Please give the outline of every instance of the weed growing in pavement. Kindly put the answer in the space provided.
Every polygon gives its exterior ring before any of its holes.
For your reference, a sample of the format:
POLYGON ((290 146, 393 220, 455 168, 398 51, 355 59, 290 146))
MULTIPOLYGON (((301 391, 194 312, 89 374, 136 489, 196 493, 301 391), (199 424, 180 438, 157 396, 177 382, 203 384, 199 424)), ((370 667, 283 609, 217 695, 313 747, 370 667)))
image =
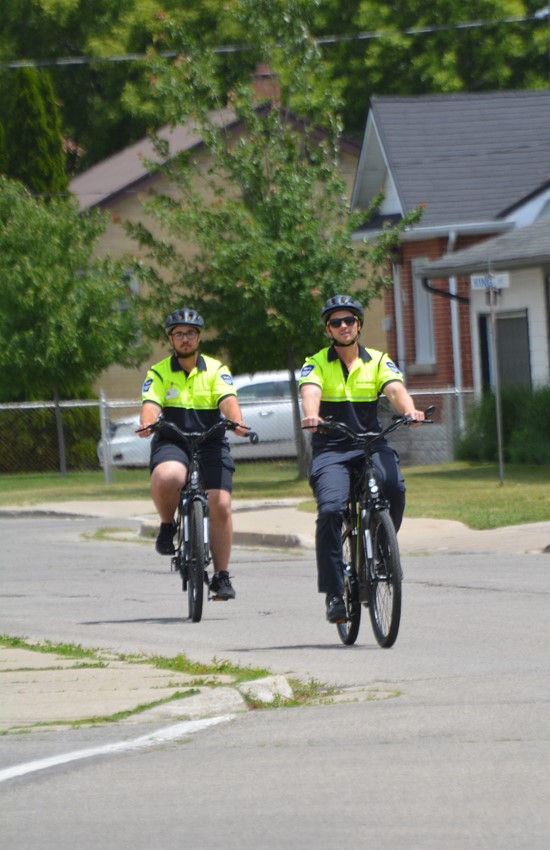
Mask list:
POLYGON ((98 659, 98 654, 101 650, 93 649, 87 649, 77 644, 58 643, 54 643, 47 640, 37 643, 30 643, 26 639, 2 634, 0 637, 0 645, 10 648, 19 648, 39 652, 55 654, 72 658, 91 658, 98 659))

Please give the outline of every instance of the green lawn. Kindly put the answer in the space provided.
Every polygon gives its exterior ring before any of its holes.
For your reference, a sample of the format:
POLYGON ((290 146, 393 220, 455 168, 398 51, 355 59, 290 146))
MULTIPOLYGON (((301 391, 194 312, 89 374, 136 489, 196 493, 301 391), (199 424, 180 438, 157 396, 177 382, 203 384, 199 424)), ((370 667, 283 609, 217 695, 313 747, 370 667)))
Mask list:
MULTIPOLYGON (((428 517, 459 520, 476 529, 550 520, 550 467, 509 465, 505 469, 505 481, 500 485, 497 465, 453 463, 443 465, 408 468, 404 470, 407 484, 407 517, 428 517)), ((147 470, 114 470, 112 484, 105 485, 102 472, 70 473, 65 477, 51 473, 35 473, 0 476, 0 506, 37 504, 47 501, 60 501, 78 499, 104 500, 149 498, 149 476, 147 470)), ((295 463, 288 461, 238 463, 234 481, 234 499, 265 498, 299 498, 304 500, 303 510, 315 510, 308 483, 297 478, 295 463)))

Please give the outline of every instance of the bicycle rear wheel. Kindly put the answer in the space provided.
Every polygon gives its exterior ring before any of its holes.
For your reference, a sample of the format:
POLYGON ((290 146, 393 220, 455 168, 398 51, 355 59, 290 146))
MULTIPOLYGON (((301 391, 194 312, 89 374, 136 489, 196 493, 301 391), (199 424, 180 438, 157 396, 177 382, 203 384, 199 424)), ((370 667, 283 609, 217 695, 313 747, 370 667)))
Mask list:
POLYGON ((336 624, 338 633, 341 640, 345 645, 351 645, 355 643, 359 631, 361 616, 361 607, 359 600, 358 584, 355 564, 356 558, 355 542, 356 538, 352 535, 352 527, 344 522, 342 530, 342 549, 344 568, 344 598, 347 615, 347 621, 336 624))
POLYGON ((373 631, 378 644, 384 648, 390 648, 394 644, 398 634, 400 622, 402 593, 402 575, 397 538, 392 519, 387 511, 373 513, 370 523, 373 556, 368 565, 368 586, 369 610, 373 631))
POLYGON ((188 594, 188 604, 189 618, 194 622, 200 622, 202 615, 204 591, 204 570, 206 565, 204 523, 204 506, 200 500, 196 499, 191 502, 189 509, 189 532, 190 538, 189 545, 188 594))

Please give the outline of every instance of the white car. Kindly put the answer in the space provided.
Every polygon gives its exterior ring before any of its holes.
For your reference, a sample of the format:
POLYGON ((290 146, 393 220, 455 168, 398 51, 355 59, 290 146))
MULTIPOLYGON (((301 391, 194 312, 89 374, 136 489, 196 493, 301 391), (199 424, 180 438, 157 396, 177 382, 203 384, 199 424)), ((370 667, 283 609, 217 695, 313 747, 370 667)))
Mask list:
MULTIPOLYGON (((148 467, 150 454, 150 439, 140 437, 135 432, 140 423, 139 414, 109 421, 109 436, 107 449, 108 455, 108 461, 111 466, 128 468, 137 467, 148 467)), ((97 451, 100 466, 104 467, 103 448, 103 441, 99 440, 97 451)))
MULTIPOLYGON (((258 434, 259 442, 255 445, 231 432, 227 433, 233 457, 237 459, 248 459, 296 457, 297 453, 294 431, 290 378, 288 371, 274 371, 234 376, 234 384, 236 388, 244 422, 258 434)), ((299 371, 295 375, 298 380, 299 371)))
MULTIPOLYGON (((228 431, 227 436, 231 446, 232 455, 237 459, 259 459, 289 457, 296 457, 296 445, 294 435, 290 380, 288 371, 275 371, 235 376, 234 380, 244 420, 258 435, 260 441, 253 446, 248 440, 228 431)), ((111 466, 128 468, 149 466, 150 439, 140 437, 134 432, 139 424, 139 414, 111 421, 109 425, 109 443, 108 448, 111 466)), ((97 449, 100 466, 103 467, 103 444, 100 440, 97 449)))

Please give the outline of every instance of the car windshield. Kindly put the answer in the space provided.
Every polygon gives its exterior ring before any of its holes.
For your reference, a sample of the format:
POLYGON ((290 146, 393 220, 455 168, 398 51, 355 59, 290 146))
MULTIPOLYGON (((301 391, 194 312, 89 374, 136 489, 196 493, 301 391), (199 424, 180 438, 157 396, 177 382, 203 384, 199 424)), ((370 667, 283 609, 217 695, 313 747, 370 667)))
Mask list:
POLYGON ((284 399, 290 398, 291 394, 289 381, 275 381, 274 380, 253 384, 246 385, 237 389, 239 401, 243 402, 248 401, 254 401, 284 399))

